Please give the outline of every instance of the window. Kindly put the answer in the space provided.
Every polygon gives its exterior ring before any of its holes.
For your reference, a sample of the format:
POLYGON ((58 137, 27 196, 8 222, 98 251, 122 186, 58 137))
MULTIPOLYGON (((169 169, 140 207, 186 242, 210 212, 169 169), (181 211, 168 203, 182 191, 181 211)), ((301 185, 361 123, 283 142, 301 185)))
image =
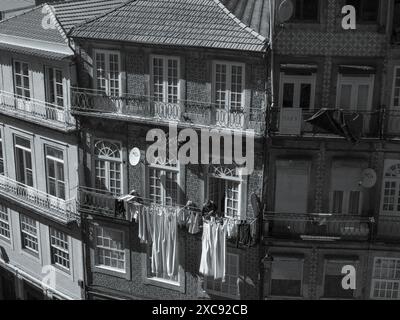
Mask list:
POLYGON ((211 277, 205 277, 205 289, 215 294, 224 296, 232 298, 237 298, 239 295, 238 279, 239 277, 239 256, 236 254, 226 253, 226 260, 225 269, 226 267, 225 276, 225 280, 223 283, 221 279, 216 280, 211 277))
POLYGON ((399 66, 394 69, 394 73, 393 92, 392 105, 393 109, 399 108, 400 110, 400 66, 399 66))
POLYGON ((221 178, 211 177, 209 179, 209 199, 213 201, 218 206, 218 210, 224 213, 226 217, 236 218, 240 218, 240 182, 221 178))
POLYGON ((339 74, 338 78, 337 107, 346 110, 353 110, 366 111, 370 110, 372 105, 374 75, 366 76, 361 76, 355 77, 342 74, 339 74))
POLYGON ((31 145, 30 140, 23 138, 19 136, 14 136, 15 152, 15 161, 16 175, 17 181, 32 187, 33 185, 33 173, 32 166, 31 149, 31 145))
POLYGON ((369 22, 373 22, 377 21, 379 9, 379 2, 381 1, 374 0, 376 1, 366 0, 347 0, 347 4, 355 7, 356 11, 357 20, 360 21, 369 22))
POLYGON ((95 170, 95 182, 96 188, 102 190, 106 190, 116 195, 120 195, 122 191, 122 180, 121 176, 122 166, 122 161, 121 148, 120 144, 108 141, 102 140, 96 141, 94 146, 95 170))
POLYGON ((10 239, 10 226, 9 217, 8 208, 2 204, 0 204, 0 238, 10 239))
POLYGON ((155 203, 166 205, 176 205, 178 202, 178 171, 171 167, 165 166, 165 169, 150 167, 149 170, 149 191, 150 199, 155 203))
POLYGON ((214 98, 215 102, 219 108, 229 111, 243 111, 244 107, 244 94, 245 72, 245 64, 224 62, 214 62, 214 86, 215 94, 214 98))
POLYGON ((96 85, 97 89, 103 92, 108 95, 113 96, 120 96, 120 56, 118 52, 114 52, 95 50, 95 73, 96 85))
POLYGON ((362 206, 362 192, 363 188, 360 185, 362 170, 359 163, 353 162, 355 163, 335 161, 332 168, 331 185, 331 212, 338 214, 346 214, 357 215, 361 214, 362 206))
POLYGON ((50 237, 51 259, 51 263, 60 267, 69 271, 70 267, 69 244, 68 240, 68 236, 64 233, 54 228, 50 228, 50 237))
POLYGON ((315 85, 315 74, 311 75, 289 75, 281 72, 280 95, 280 108, 300 108, 305 111, 314 109, 315 85))
POLYGON ((180 95, 179 82, 179 75, 180 71, 179 64, 179 58, 173 57, 153 56, 151 59, 152 81, 152 89, 155 101, 157 102, 174 103, 178 103, 180 95))
POLYGON ((30 76, 29 67, 28 63, 18 61, 14 61, 14 78, 15 94, 21 97, 25 98, 29 98, 31 97, 30 86, 30 76))
POLYGON ((4 153, 3 148, 3 140, 1 128, 0 129, 0 174, 4 174, 5 172, 4 153))
POLYGON ((20 214, 21 236, 22 244, 22 248, 27 250, 36 254, 38 254, 39 250, 38 243, 38 237, 37 222, 33 219, 29 217, 22 214, 20 214))
POLYGON ((376 257, 374 261, 374 265, 371 290, 371 298, 388 300, 389 299, 400 299, 400 259, 394 258, 384 258, 376 257))
POLYGON ((302 296, 302 284, 303 264, 303 260, 292 258, 275 258, 273 262, 272 261, 271 278, 270 293, 272 296, 291 297, 298 297, 302 296))
POLYGON ((388 214, 396 214, 400 213, 400 163, 391 165, 384 174, 383 187, 382 212, 388 214))
POLYGON ((96 227, 96 235, 95 254, 96 266, 121 272, 125 272, 125 261, 124 240, 123 242, 124 233, 123 232, 104 227, 96 227))
POLYGON ((294 2, 293 0, 294 8, 294 13, 292 17, 292 20, 297 21, 295 20, 302 21, 317 21, 318 19, 319 5, 319 0, 295 0, 294 2))
POLYGON ((47 96, 47 102, 54 104, 58 106, 63 107, 64 106, 63 81, 63 75, 61 70, 54 68, 48 67, 46 70, 46 74, 47 96))
POLYGON ((64 168, 63 151, 56 148, 45 145, 45 150, 46 163, 47 185, 47 192, 52 195, 61 199, 65 199, 65 185, 64 168))
POLYGON ((355 291, 351 289, 343 289, 342 285, 342 281, 344 276, 341 272, 343 267, 347 265, 355 266, 355 261, 346 261, 330 260, 326 260, 325 263, 324 289, 324 297, 329 298, 353 298, 355 291))

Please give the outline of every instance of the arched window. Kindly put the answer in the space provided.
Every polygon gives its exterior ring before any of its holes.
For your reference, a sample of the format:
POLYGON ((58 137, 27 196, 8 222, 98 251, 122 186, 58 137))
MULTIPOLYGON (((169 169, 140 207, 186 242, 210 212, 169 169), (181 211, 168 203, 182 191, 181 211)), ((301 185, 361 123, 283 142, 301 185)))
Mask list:
POLYGON ((95 171, 95 185, 97 189, 106 190, 116 195, 121 194, 122 179, 121 174, 122 165, 121 148, 120 144, 108 141, 102 140, 97 140, 94 145, 95 171))
POLYGON ((385 213, 400 213, 400 162, 389 167, 384 174, 383 189, 382 211, 385 213))

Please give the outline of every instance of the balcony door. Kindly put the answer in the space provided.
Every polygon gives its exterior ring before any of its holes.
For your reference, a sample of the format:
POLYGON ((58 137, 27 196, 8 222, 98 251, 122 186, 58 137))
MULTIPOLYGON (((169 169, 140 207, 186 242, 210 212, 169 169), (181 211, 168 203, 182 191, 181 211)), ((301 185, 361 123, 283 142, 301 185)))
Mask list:
POLYGON ((362 173, 362 167, 359 162, 349 162, 335 161, 333 164, 331 174, 331 184, 330 201, 331 213, 341 215, 345 214, 352 215, 360 215, 362 211, 363 192, 363 188, 360 184, 362 173))
POLYGON ((337 108, 338 108, 350 111, 370 111, 372 106, 373 91, 374 79, 374 75, 364 76, 348 76, 343 74, 339 74, 338 80, 337 93, 337 100, 336 104, 337 108))
POLYGON ((65 183, 64 164, 64 160, 63 151, 53 147, 49 146, 45 146, 46 167, 47 185, 47 191, 49 194, 61 199, 65 200, 65 183))
MULTIPOLYGON (((31 73, 29 64, 25 62, 14 60, 13 64, 14 82, 14 92, 16 96, 15 103, 15 107, 19 110, 24 111, 29 113, 33 111, 33 106, 31 100, 32 96, 32 92, 31 73)), ((14 105, 14 103, 10 103, 9 105, 14 105)))
POLYGON ((33 179, 32 158, 31 141, 22 137, 18 136, 14 136, 15 161, 16 177, 17 181, 28 186, 33 187, 33 179))
POLYGON ((241 63, 215 61, 213 67, 214 101, 216 105, 216 117, 217 125, 228 127, 236 127, 241 128, 244 126, 245 118, 245 97, 244 93, 245 85, 245 65, 241 63))
POLYGON ((180 73, 180 60, 178 57, 162 56, 151 56, 151 88, 154 101, 155 116, 165 120, 179 120, 182 111, 180 101, 180 83, 179 79, 180 73))

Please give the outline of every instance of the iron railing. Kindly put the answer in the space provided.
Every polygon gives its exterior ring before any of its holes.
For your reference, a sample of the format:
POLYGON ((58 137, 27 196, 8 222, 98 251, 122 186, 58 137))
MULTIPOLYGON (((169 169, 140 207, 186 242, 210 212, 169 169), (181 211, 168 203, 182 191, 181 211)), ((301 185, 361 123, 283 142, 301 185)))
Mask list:
POLYGON ((64 200, 12 179, 4 175, 0 175, 0 194, 9 199, 33 209, 48 217, 63 223, 69 223, 73 221, 79 221, 79 216, 77 212, 77 206, 76 199, 64 200))
POLYGON ((368 240, 371 234, 372 226, 374 222, 373 218, 349 215, 325 214, 305 214, 269 213, 264 216, 264 227, 263 231, 264 237, 271 237, 289 239, 318 240, 368 240))
POLYGON ((0 91, 0 111, 10 115, 23 117, 25 119, 32 119, 51 126, 55 125, 67 128, 70 127, 74 127, 75 121, 69 110, 54 104, 31 98, 27 98, 10 92, 0 91))
MULTIPOLYGON (((292 108, 284 109, 277 108, 270 111, 270 118, 269 131, 274 134, 282 135, 291 134, 289 135, 295 134, 299 135, 306 134, 332 134, 332 132, 327 131, 305 121, 310 118, 319 111, 317 110, 310 111, 308 110, 290 109, 292 108), (298 133, 292 133, 297 131, 293 128, 299 128, 298 133)), ((343 111, 344 118, 351 123, 351 127, 349 128, 354 135, 359 138, 380 138, 383 133, 383 125, 384 109, 373 111, 360 110, 352 111, 343 111)))
POLYGON ((265 125, 265 110, 258 108, 230 108, 211 103, 185 100, 178 100, 174 102, 166 102, 158 101, 157 97, 142 95, 124 94, 116 96, 110 96, 101 91, 83 88, 77 88, 75 87, 71 89, 72 103, 72 108, 75 113, 92 113, 127 119, 168 122, 173 121, 180 123, 196 126, 208 126, 212 125, 218 127, 236 130, 249 130, 253 129, 256 133, 263 133, 265 125))
POLYGON ((378 240, 400 241, 400 216, 392 215, 380 214, 379 218, 377 222, 376 233, 375 237, 378 240))

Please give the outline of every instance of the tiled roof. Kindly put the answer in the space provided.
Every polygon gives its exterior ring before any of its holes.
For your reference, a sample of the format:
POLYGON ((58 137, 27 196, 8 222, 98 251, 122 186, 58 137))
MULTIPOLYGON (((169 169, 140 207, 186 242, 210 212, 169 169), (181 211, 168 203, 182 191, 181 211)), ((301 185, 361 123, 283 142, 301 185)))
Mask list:
POLYGON ((140 43, 200 47, 217 48, 256 51, 262 51, 265 46, 265 38, 239 21, 233 14, 228 11, 219 0, 138 0, 130 1, 116 9, 72 29, 71 33, 72 37, 108 40, 115 40, 140 43))
POLYGON ((0 22, 0 34, 17 37, 37 40, 55 43, 65 43, 65 38, 62 34, 58 28, 43 28, 42 23, 43 20, 49 13, 46 7, 39 6, 20 15, 18 15, 0 22))
POLYGON ((51 5, 54 9, 57 18, 60 23, 65 30, 65 31, 69 31, 74 25, 80 24, 89 19, 93 19, 93 18, 113 9, 127 1, 127 0, 83 0, 78 1, 73 1, 53 3, 51 5))
POLYGON ((7 11, 12 11, 25 8, 28 7, 33 7, 35 4, 35 0, 0 0, 0 11, 6 12, 7 11))
POLYGON ((226 7, 229 10, 239 19, 245 24, 263 36, 267 38, 269 37, 270 10, 270 0, 220 0, 226 7))

